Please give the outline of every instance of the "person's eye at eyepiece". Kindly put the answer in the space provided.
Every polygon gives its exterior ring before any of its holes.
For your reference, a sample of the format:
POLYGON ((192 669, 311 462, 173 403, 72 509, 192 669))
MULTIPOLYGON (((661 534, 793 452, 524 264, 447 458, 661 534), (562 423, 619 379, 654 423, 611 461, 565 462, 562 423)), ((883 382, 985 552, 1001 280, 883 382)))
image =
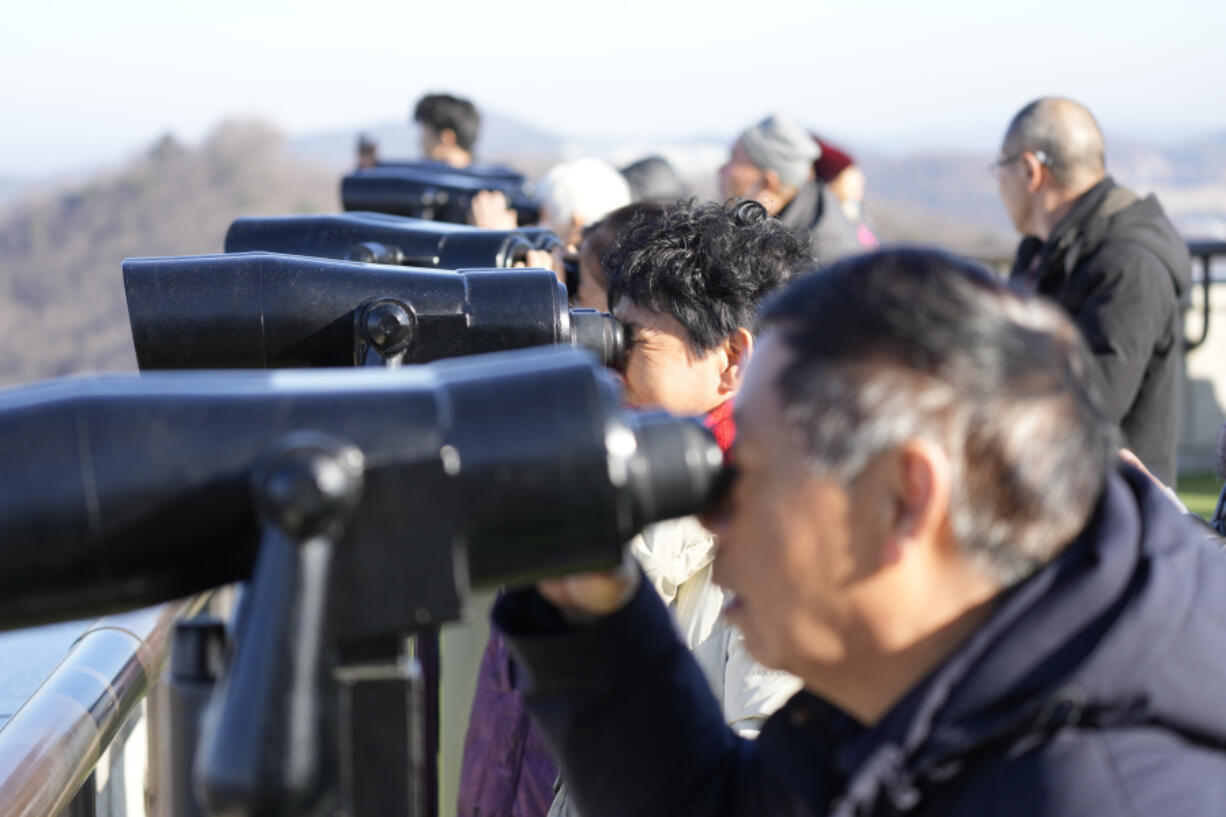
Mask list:
POLYGON ((622 322, 622 354, 609 366, 624 376, 630 356, 640 340, 638 325, 622 322))

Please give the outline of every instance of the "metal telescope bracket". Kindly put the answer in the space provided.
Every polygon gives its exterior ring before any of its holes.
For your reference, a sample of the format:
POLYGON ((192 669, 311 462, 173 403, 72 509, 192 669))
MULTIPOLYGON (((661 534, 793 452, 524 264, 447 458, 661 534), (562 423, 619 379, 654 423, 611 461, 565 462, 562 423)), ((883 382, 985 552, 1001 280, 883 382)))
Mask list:
MULTIPOLYGON (((337 614, 377 602, 378 596, 358 599, 334 570, 373 543, 387 545, 386 534, 358 523, 367 483, 363 452, 341 439, 307 431, 287 435, 268 452, 252 475, 252 489, 262 534, 255 570, 236 620, 234 658, 211 703, 197 759, 197 784, 201 801, 211 813, 251 817, 320 814, 353 816, 424 814, 421 673, 405 635, 346 637, 356 622, 344 623, 337 614)), ((403 622, 404 634, 433 619, 429 603, 412 610, 413 620, 403 622)))

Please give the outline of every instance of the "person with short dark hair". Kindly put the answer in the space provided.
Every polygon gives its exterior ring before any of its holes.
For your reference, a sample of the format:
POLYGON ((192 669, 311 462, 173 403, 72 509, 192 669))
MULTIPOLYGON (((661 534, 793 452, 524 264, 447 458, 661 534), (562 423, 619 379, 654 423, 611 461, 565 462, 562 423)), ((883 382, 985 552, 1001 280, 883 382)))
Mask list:
POLYGON ((1069 312, 1093 351, 1109 413, 1122 430, 1125 443, 1161 481, 1170 484, 1175 481, 1178 434, 1178 402, 1183 340, 1179 299, 1190 287, 1191 263, 1187 247, 1153 195, 1143 199, 1115 183, 1106 173, 1104 139, 1091 111, 1072 100, 1051 97, 1036 100, 1018 111, 1007 129, 997 160, 993 163, 1003 204, 1022 236, 1010 279, 1017 285, 1053 298, 1069 312))
POLYGON ((1034 816, 1163 814, 1184 817, 1226 813, 1226 650, 1226 560, 1145 474, 1117 460, 1117 435, 1092 376, 1094 360, 1077 329, 1054 304, 1000 284, 984 269, 936 251, 897 249, 850 258, 794 282, 764 306, 758 344, 737 401, 734 469, 726 497, 702 518, 718 538, 714 578, 731 595, 724 612, 757 660, 800 677, 805 687, 767 721, 755 743, 740 740, 725 726, 696 666, 636 566, 551 580, 505 595, 493 613, 522 670, 524 699, 556 753, 584 817, 835 815, 1034 816))
POLYGON ((809 134, 790 120, 778 115, 773 115, 741 132, 732 147, 728 160, 719 170, 720 193, 724 198, 741 197, 751 198, 763 204, 769 214, 778 218, 808 247, 811 257, 820 264, 828 264, 862 249, 855 226, 844 214, 840 204, 828 188, 814 177, 814 163, 820 155, 820 148, 809 134))
POLYGON ((424 96, 417 102, 413 112, 413 119, 421 129, 421 150, 425 158, 459 168, 469 167, 474 162, 474 149, 480 126, 480 116, 472 101, 447 94, 432 93, 424 96))

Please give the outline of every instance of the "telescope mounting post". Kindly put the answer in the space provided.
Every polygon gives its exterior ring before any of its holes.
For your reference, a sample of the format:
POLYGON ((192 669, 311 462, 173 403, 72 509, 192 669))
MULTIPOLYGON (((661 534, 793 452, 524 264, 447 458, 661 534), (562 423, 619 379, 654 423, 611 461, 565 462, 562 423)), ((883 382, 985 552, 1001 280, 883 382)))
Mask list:
POLYGON ((247 817, 316 813, 331 793, 335 704, 331 701, 327 628, 331 562, 348 522, 359 506, 363 490, 363 456, 357 447, 327 435, 301 431, 287 436, 274 446, 253 473, 252 488, 263 531, 254 573, 236 631, 237 651, 208 713, 196 770, 200 795, 208 812, 247 817))
MULTIPOLYGON (((342 728, 348 730, 341 735, 342 768, 340 778, 342 800, 354 804, 350 817, 404 813, 416 817, 437 814, 439 723, 439 691, 441 660, 437 623, 419 619, 416 634, 348 647, 341 659, 345 665, 336 671, 341 694, 342 728), (387 768, 404 769, 403 777, 386 775, 387 768), (404 803, 404 811, 397 811, 392 804, 404 803)), ((416 320, 410 307, 394 298, 381 298, 370 301, 355 313, 355 366, 398 368, 416 336, 416 320)))

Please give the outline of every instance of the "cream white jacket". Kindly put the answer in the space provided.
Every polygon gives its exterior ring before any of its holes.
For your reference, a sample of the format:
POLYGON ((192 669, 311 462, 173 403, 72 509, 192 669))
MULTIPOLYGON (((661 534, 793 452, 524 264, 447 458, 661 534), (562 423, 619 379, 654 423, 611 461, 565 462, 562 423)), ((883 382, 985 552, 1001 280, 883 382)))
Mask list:
POLYGON ((721 611, 729 595, 712 581, 715 545, 713 536, 693 516, 653 524, 630 542, 630 551, 642 566, 647 577, 672 612, 682 640, 693 653, 723 710, 726 722, 742 736, 755 738, 765 719, 801 688, 801 681, 788 673, 764 668, 747 653, 742 634, 723 619, 721 611))

